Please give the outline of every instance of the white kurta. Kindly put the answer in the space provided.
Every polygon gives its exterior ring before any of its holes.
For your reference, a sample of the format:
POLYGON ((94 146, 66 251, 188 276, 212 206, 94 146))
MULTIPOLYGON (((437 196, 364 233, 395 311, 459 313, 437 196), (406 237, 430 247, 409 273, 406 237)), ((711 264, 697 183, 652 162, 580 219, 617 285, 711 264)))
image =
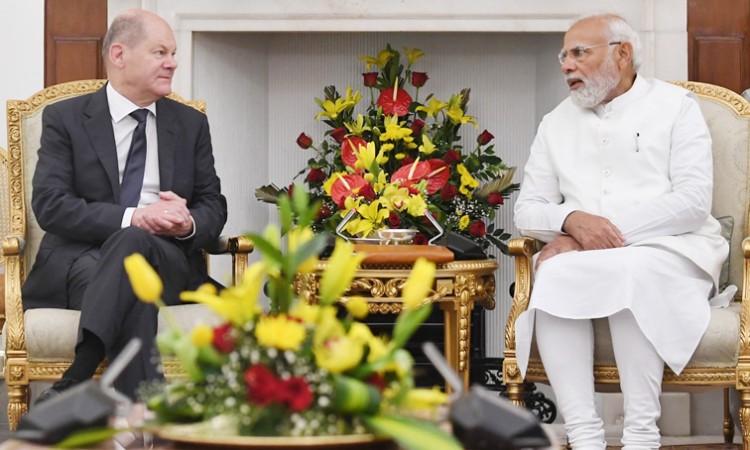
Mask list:
POLYGON ((533 330, 534 312, 537 308, 557 316, 582 319, 608 316, 624 309, 630 310, 646 336, 671 368, 678 374, 690 358, 708 324, 709 314, 707 299, 717 284, 722 263, 728 253, 728 245, 720 235, 720 225, 710 214, 712 191, 712 160, 710 135, 697 103, 689 91, 661 81, 648 81, 639 75, 630 90, 605 105, 592 110, 576 107, 569 98, 544 117, 532 146, 520 194, 515 206, 515 222, 522 234, 549 242, 561 233, 563 221, 572 211, 579 210, 609 218, 625 236, 625 247, 621 249, 578 252, 556 256, 542 263, 537 274, 528 311, 520 315, 516 323, 517 353, 520 368, 525 374, 533 330))

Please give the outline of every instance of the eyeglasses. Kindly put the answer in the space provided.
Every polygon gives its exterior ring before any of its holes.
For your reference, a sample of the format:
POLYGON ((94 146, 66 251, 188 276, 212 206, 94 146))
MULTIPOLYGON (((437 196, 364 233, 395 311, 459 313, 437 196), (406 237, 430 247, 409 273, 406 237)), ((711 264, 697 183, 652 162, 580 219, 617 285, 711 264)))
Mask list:
POLYGON ((568 56, 571 56, 574 60, 579 62, 585 59, 585 57, 589 54, 589 50, 600 47, 615 45, 621 44, 621 41, 608 42, 610 43, 588 46, 578 46, 571 49, 567 51, 562 51, 558 54, 558 58, 561 65, 563 64, 568 56))

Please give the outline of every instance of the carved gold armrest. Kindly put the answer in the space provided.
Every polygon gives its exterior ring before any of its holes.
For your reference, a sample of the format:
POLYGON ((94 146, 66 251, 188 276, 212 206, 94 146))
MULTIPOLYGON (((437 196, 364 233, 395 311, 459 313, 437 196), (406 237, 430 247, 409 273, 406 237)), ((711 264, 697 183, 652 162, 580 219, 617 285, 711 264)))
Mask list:
POLYGON ((5 261, 5 302, 6 324, 5 328, 6 338, 6 356, 26 352, 25 343, 24 320, 21 291, 24 274, 24 264, 23 257, 25 242, 21 236, 9 235, 3 239, 2 246, 3 257, 5 261))
POLYGON ((542 248, 543 243, 535 239, 526 237, 512 238, 508 244, 509 254, 514 257, 515 269, 515 287, 513 301, 506 324, 505 337, 505 348, 509 350, 515 350, 515 323, 518 316, 528 308, 529 299, 531 294, 532 276, 532 256, 542 248))
POLYGON ((742 247, 744 259, 743 274, 742 303, 740 313, 740 342, 739 355, 741 362, 750 363, 750 237, 746 237, 742 243, 742 247))
POLYGON ((227 238, 227 249, 232 255, 232 278, 235 285, 241 283, 241 280, 248 263, 248 256, 254 249, 254 245, 249 238, 242 236, 235 237, 227 238))

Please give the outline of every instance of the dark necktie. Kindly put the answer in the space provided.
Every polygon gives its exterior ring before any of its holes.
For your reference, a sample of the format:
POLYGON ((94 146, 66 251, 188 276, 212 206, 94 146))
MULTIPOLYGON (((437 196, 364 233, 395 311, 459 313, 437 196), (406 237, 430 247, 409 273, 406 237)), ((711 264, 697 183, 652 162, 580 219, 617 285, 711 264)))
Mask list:
POLYGON ((147 149, 146 128, 146 122, 149 110, 145 109, 138 109, 129 114, 138 121, 138 123, 133 133, 132 139, 121 184, 120 199, 120 205, 128 207, 137 207, 142 189, 147 149))

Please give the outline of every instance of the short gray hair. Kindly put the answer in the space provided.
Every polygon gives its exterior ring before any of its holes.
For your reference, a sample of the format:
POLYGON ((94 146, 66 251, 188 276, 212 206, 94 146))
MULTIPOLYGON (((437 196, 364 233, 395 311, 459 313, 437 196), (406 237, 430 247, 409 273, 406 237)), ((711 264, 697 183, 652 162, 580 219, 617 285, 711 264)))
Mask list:
POLYGON ((129 13, 125 13, 117 16, 113 21, 106 34, 102 43, 102 55, 106 63, 110 47, 115 43, 119 42, 131 46, 137 45, 145 36, 144 16, 140 14, 129 13))
POLYGON ((600 20, 606 23, 607 27, 607 38, 609 42, 630 42, 633 48, 632 65, 635 73, 641 68, 643 48, 639 35, 625 19, 617 15, 606 13, 593 13, 584 15, 578 18, 571 26, 575 25, 585 20, 596 19, 600 20))

